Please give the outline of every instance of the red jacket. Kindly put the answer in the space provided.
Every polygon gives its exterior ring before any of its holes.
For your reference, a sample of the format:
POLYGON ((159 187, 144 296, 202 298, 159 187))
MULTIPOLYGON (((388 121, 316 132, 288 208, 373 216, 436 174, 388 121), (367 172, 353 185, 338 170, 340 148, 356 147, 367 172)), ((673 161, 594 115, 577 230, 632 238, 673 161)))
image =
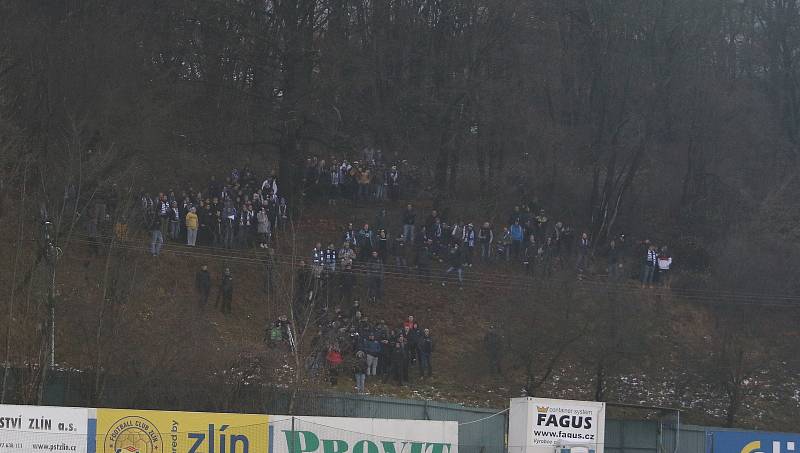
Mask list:
POLYGON ((326 358, 330 366, 338 366, 344 361, 340 352, 332 349, 332 350, 328 351, 326 358))

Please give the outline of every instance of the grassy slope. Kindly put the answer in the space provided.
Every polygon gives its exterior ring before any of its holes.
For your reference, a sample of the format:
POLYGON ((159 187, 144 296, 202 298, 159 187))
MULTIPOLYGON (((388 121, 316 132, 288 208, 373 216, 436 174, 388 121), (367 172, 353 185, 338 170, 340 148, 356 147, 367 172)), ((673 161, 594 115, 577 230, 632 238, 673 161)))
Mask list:
MULTIPOLYGON (((291 361, 268 350, 262 342, 265 323, 286 312, 286 300, 281 297, 267 297, 261 289, 261 267, 249 260, 260 258, 256 252, 238 252, 234 256, 219 250, 204 248, 193 251, 205 256, 184 256, 185 247, 170 244, 159 259, 144 252, 145 237, 139 232, 109 260, 90 256, 88 246, 78 237, 71 242, 58 268, 58 363, 83 370, 100 365, 141 376, 142 386, 129 390, 144 402, 149 396, 148 383, 156 381, 155 374, 179 376, 183 370, 210 370, 213 374, 254 362, 265 363, 274 371, 272 379, 285 379, 285 364, 291 361), (208 264, 216 281, 224 265, 232 268, 236 284, 233 314, 225 317, 210 306, 204 312, 197 307, 193 275, 201 264, 208 264), (116 303, 101 305, 104 292, 111 299, 109 287, 116 288, 116 303), (102 311, 101 343, 106 345, 97 353, 97 330, 102 311)), ((368 382, 368 390, 374 394, 441 399, 475 405, 503 407, 508 397, 519 396, 523 379, 519 369, 511 369, 503 380, 489 374, 482 341, 489 324, 499 319, 506 332, 518 329, 528 318, 508 315, 509 310, 558 310, 559 301, 543 300, 535 290, 521 298, 499 285, 470 285, 463 291, 391 276, 386 283, 384 304, 365 307, 371 319, 385 319, 392 326, 412 313, 433 332, 437 347, 433 362, 435 379, 403 388, 368 382)), ((693 331, 689 337, 700 339, 712 320, 703 310, 689 304, 643 298, 643 309, 663 320, 654 336, 663 335, 667 342, 678 332, 693 331)), ((307 251, 316 238, 338 238, 337 226, 353 218, 372 218, 373 209, 320 208, 299 225, 295 249, 307 251)), ((540 390, 546 395, 557 397, 591 398, 591 375, 575 367, 586 357, 568 354, 557 366, 552 379, 540 390)), ((17 291, 11 336, 22 339, 32 329, 41 328, 42 299, 36 289, 43 280, 40 272, 34 274, 32 292, 17 291)), ((636 383, 628 382, 610 393, 612 398, 647 403, 636 383)), ((14 250, 12 241, 3 242, 2 282, 10 288, 14 250)), ((24 252, 35 245, 28 233, 17 269, 17 282, 29 270, 32 257, 24 252)), ((38 346, 32 339, 13 348, 12 357, 20 361, 38 346)), ((278 254, 291 254, 289 241, 281 243, 278 254)), ((700 406, 693 420, 710 421, 700 406)), ((348 391, 353 382, 342 378, 338 389, 348 391)), ((13 238, 13 223, 1 226, 13 238)), ((3 317, 0 327, 6 333, 7 317, 3 317)), ((203 381, 202 373, 193 372, 201 386, 203 381)), ((417 370, 411 369, 412 382, 417 370)), ((360 284, 357 294, 364 294, 360 284)))

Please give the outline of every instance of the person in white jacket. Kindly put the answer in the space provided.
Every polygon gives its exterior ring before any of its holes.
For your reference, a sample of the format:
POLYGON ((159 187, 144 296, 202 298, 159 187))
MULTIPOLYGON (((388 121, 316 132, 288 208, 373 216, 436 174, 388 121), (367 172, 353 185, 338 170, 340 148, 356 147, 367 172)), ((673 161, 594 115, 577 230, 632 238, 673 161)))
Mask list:
POLYGON ((665 288, 669 289, 671 285, 671 275, 670 270, 672 263, 672 259, 671 255, 668 250, 667 246, 662 246, 660 251, 658 255, 658 265, 659 279, 663 284, 665 288))

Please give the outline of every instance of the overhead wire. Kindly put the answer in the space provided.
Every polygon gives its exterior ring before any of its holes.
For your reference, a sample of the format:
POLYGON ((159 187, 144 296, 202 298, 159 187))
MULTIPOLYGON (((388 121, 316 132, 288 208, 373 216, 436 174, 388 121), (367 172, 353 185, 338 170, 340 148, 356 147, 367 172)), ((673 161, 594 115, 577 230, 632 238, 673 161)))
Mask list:
MULTIPOLYGON (((773 296, 769 294, 739 294, 706 290, 688 290, 681 288, 643 290, 636 285, 597 280, 586 274, 570 288, 579 292, 592 287, 596 290, 603 290, 606 294, 627 295, 638 295, 647 294, 666 297, 674 297, 685 300, 717 305, 746 305, 764 307, 781 307, 800 308, 800 296, 773 296)), ((189 246, 182 244, 169 243, 161 252, 181 256, 210 259, 226 262, 263 266, 269 261, 265 254, 260 257, 257 253, 189 246)), ((480 270, 478 277, 471 271, 464 272, 462 280, 466 286, 473 286, 490 289, 541 289, 540 279, 535 280, 517 275, 480 270)), ((435 275, 433 271, 428 275, 411 272, 410 266, 398 266, 384 263, 384 276, 395 280, 458 283, 458 278, 454 275, 435 275)), ((277 265, 298 265, 306 256, 274 253, 272 260, 277 265)), ((145 251, 148 247, 150 241, 124 241, 116 240, 114 246, 120 249, 145 251)), ((81 244, 101 246, 86 236, 76 236, 72 240, 81 244)), ((357 274, 363 273, 363 267, 356 265, 353 272, 357 274)), ((111 240, 110 235, 98 239, 111 240)))

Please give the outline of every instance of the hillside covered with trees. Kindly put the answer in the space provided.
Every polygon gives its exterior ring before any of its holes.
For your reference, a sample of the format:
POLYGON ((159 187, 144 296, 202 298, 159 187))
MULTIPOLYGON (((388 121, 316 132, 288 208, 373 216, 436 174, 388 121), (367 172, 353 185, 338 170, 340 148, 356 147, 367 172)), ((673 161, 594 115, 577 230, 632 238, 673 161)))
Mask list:
MULTIPOLYGON (((252 383, 310 386, 301 361, 313 348, 310 333, 288 357, 263 345, 264 325, 288 310, 299 263, 319 238, 336 237, 347 222, 371 220, 378 205, 330 207, 309 195, 303 174, 307 157, 357 159, 364 146, 376 147, 409 178, 401 200, 387 205, 397 219, 406 201, 456 217, 504 223, 513 206, 534 201, 592 238, 593 276, 579 282, 568 268, 544 284, 477 267, 462 294, 399 277, 387 279, 386 301, 369 314, 399 320, 412 311, 428 320, 439 342, 437 379, 416 391, 420 396, 490 404, 525 393, 683 407, 699 422, 797 430, 800 305, 798 279, 800 216, 796 195, 800 189, 800 2, 791 0, 175 0, 157 2, 1 0, 0 11, 0 281, 6 290, 0 300, 0 356, 4 364, 2 400, 35 402, 47 377, 50 305, 57 307, 60 366, 84 372, 87 398, 93 403, 109 398, 105 380, 124 375, 131 384, 125 405, 163 406, 183 390, 176 382, 236 387, 252 383), (294 223, 277 248, 283 259, 275 295, 265 298, 260 289, 264 251, 167 253, 156 261, 145 255, 146 227, 133 217, 140 195, 204 184, 212 174, 222 178, 236 165, 266 176, 274 171, 294 223), (647 292, 603 284, 605 244, 621 233, 670 245, 678 270, 672 289, 647 292), (233 267, 240 310, 230 318, 193 312, 194 271, 202 264, 233 267), (84 232, 87 215, 99 198, 113 200, 132 229, 124 242, 108 231, 100 256, 92 254, 84 232), (502 328, 503 376, 488 372, 484 338, 492 326, 502 328), (10 369, 21 372, 23 390, 5 391, 10 369), (44 218, 53 223, 44 239, 44 218), (48 239, 61 248, 54 256, 48 239)), ((236 405, 232 400, 208 402, 215 407, 236 405)))

